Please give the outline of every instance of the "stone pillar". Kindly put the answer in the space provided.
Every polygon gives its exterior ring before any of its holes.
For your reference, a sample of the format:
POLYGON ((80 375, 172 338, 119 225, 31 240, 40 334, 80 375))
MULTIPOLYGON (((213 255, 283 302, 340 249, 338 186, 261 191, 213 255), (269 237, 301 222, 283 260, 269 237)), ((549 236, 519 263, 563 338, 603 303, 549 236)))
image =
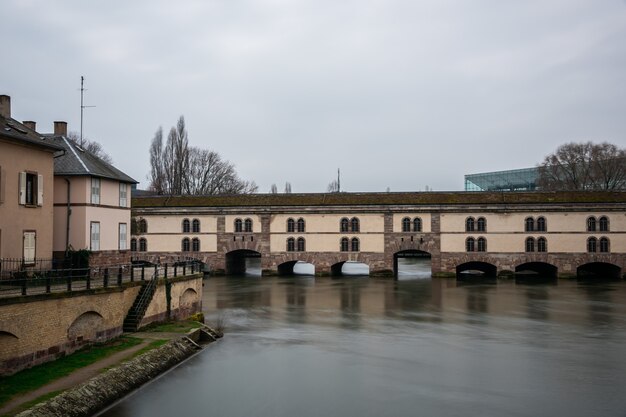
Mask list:
POLYGON ((271 254, 270 240, 270 236, 271 214, 260 214, 261 224, 261 231, 259 238, 258 250, 261 254, 261 266, 262 270, 270 274, 277 274, 277 267, 273 261, 271 254))
POLYGON ((431 268, 433 275, 442 272, 441 245, 441 222, 440 213, 431 213, 431 238, 432 242, 431 249, 431 268))

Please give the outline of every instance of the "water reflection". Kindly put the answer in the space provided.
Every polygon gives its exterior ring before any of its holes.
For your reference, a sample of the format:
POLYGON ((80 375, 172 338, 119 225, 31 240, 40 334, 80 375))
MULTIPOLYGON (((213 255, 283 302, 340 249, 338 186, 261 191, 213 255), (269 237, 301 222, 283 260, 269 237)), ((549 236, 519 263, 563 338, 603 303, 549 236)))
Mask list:
POLYGON ((626 398, 622 394, 626 380, 626 282, 610 282, 591 285, 559 280, 558 285, 527 285, 512 280, 470 285, 444 279, 384 280, 369 278, 305 278, 292 276, 271 278, 222 277, 205 280, 203 307, 209 323, 225 316, 227 337, 105 413, 105 417, 156 417, 177 415, 270 416, 430 416, 552 416, 624 416, 626 398))

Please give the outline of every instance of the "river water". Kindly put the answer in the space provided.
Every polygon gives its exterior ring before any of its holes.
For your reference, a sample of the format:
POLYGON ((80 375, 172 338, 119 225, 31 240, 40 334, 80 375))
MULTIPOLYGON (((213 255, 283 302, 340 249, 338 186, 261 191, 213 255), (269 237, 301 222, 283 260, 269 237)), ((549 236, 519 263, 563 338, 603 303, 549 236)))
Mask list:
POLYGON ((136 392, 103 414, 107 417, 214 416, 242 417, 373 416, 568 416, 626 416, 626 282, 583 283, 563 280, 546 284, 521 284, 512 280, 478 284, 462 284, 453 279, 429 279, 392 280, 353 277, 336 279, 293 277, 230 277, 210 278, 205 281, 203 306, 208 323, 225 322, 226 336, 180 366, 136 392))

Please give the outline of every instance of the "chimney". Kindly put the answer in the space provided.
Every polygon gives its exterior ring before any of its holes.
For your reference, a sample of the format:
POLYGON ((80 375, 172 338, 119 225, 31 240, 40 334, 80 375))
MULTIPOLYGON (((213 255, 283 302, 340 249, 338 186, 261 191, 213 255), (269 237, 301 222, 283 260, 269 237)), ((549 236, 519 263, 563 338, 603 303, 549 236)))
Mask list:
POLYGON ((6 95, 0 95, 0 116, 4 117, 5 118, 11 118, 11 109, 10 96, 6 95))
POLYGON ((54 135, 57 136, 67 136, 67 122, 61 121, 55 121, 54 124, 54 135))
POLYGON ((28 128, 34 131, 36 131, 36 122, 34 121, 23 121, 22 123, 28 128))

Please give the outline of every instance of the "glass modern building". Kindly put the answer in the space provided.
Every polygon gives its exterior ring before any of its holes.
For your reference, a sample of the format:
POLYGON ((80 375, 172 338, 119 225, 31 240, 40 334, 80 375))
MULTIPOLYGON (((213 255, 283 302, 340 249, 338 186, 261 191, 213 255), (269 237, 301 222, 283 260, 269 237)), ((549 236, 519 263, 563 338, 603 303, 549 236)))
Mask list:
POLYGON ((538 176, 538 168, 526 168, 522 169, 481 173, 465 175, 465 191, 521 191, 536 190, 536 184, 538 176))

